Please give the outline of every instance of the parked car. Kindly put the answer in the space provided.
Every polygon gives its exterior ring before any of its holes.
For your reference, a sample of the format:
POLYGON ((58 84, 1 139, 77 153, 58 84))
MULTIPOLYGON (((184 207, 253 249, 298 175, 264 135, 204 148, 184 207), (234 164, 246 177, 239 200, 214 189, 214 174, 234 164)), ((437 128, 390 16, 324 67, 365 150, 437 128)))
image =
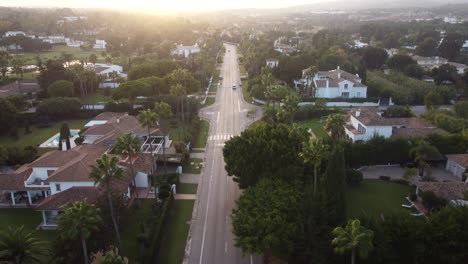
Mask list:
POLYGON ((237 87, 236 84, 233 84, 232 88, 234 91, 237 87))

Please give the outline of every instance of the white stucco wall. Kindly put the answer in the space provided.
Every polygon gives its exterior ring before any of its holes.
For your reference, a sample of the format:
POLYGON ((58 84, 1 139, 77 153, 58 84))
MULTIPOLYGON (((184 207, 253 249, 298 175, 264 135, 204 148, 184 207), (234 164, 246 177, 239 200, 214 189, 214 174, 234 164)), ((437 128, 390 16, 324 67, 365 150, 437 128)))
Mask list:
POLYGON ((447 162, 446 169, 461 179, 464 172, 465 172, 466 168, 465 168, 454 161, 449 159, 447 162))
POLYGON ((140 172, 139 171, 136 175, 135 180, 136 187, 143 188, 145 188, 149 186, 149 184, 148 175, 140 172))
POLYGON ((37 179, 45 180, 48 178, 47 171, 50 170, 54 170, 54 171, 58 169, 57 167, 35 167, 37 168, 33 168, 33 171, 31 175, 27 180, 27 184, 31 184, 32 183, 37 179))
POLYGON ((95 186, 94 182, 92 181, 88 182, 50 182, 50 184, 51 194, 53 195, 61 191, 63 191, 73 187, 91 187, 95 186), (60 191, 57 191, 56 186, 56 184, 60 184, 60 191))

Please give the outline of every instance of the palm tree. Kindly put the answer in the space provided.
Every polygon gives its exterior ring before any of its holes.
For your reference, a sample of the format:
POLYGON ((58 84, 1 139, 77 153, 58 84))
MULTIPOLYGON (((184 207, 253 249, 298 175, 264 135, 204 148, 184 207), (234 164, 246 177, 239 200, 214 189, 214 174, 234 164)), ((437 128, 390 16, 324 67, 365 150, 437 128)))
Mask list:
POLYGON ((424 167, 428 166, 427 162, 426 162, 429 158, 438 157, 441 155, 437 148, 431 145, 431 144, 424 140, 419 140, 416 144, 415 146, 410 149, 410 155, 418 165, 419 169, 419 175, 422 176, 424 175, 424 167))
MULTIPOLYGON (((131 174, 133 178, 133 185, 136 186, 136 183, 134 165, 132 161, 132 155, 139 152, 139 151, 141 144, 139 139, 135 137, 133 137, 131 133, 128 133, 118 138, 114 148, 116 152, 116 153, 129 155, 128 156, 130 164, 130 166, 131 174)), ((138 199, 138 192, 136 192, 136 196, 138 199)))
POLYGON ((362 226, 361 227, 360 221, 356 219, 357 220, 349 220, 347 225, 343 228, 344 227, 337 227, 332 231, 334 238, 332 241, 332 245, 335 246, 334 251, 339 254, 342 254, 348 251, 351 251, 351 263, 355 264, 356 252, 360 258, 366 258, 371 250, 373 249, 373 244, 372 242, 374 235, 373 231, 362 226))
POLYGON ((5 260, 9 263, 16 264, 30 264, 41 263, 41 257, 48 255, 48 250, 46 247, 44 242, 36 238, 34 238, 32 233, 28 233, 24 231, 24 227, 22 225, 20 228, 14 229, 10 227, 5 231, 0 233, 0 260, 5 260))
POLYGON ((59 144, 58 148, 61 152, 63 141, 67 142, 66 143, 66 148, 67 150, 71 149, 71 144, 70 139, 71 135, 70 130, 67 123, 63 123, 60 129, 59 140, 59 144))
POLYGON ((64 239, 75 239, 79 238, 81 241, 84 260, 85 264, 89 264, 89 259, 86 241, 90 237, 92 232, 98 231, 99 227, 102 223, 102 219, 100 215, 100 209, 85 201, 67 204, 64 208, 64 213, 57 220, 59 235, 64 239))
POLYGON ((314 167, 314 174, 313 185, 314 183, 313 192, 314 196, 317 194, 318 178, 317 172, 323 160, 329 156, 329 147, 320 139, 315 139, 309 141, 304 147, 302 152, 299 154, 303 159, 305 163, 314 167))
MULTIPOLYGON (((184 111, 183 108, 183 103, 181 99, 181 97, 184 93, 184 88, 182 85, 178 84, 176 85, 171 87, 170 92, 172 95, 176 97, 178 102, 177 103, 176 111, 177 113, 179 124, 181 124, 182 130, 185 138, 185 133, 183 121, 181 123, 180 119, 181 113, 183 117, 183 113, 184 111)), ((179 138, 180 140, 180 136, 179 134, 179 138)))
POLYGON ((88 60, 93 64, 94 68, 96 63, 97 63, 97 55, 93 53, 92 55, 91 53, 88 60))
POLYGON ((139 121, 141 125, 147 127, 147 140, 148 140, 150 144, 151 153, 152 165, 151 172, 154 176, 154 163, 153 150, 152 143, 150 139, 150 128, 155 125, 158 120, 158 114, 150 109, 148 109, 140 112, 138 116, 139 121))
POLYGON ((335 140, 340 139, 344 137, 345 133, 344 129, 345 123, 343 116, 340 114, 333 114, 328 117, 325 124, 325 130, 330 134, 331 138, 335 140))
POLYGON ((122 251, 120 235, 118 225, 115 217, 112 199, 112 192, 110 184, 113 180, 122 179, 124 176, 122 168, 118 166, 119 159, 116 157, 110 157, 105 153, 100 160, 96 160, 96 165, 91 166, 91 170, 90 177, 95 180, 95 184, 104 184, 106 188, 106 192, 108 203, 110 215, 113 223, 114 229, 118 243, 119 253, 122 254, 122 251))
POLYGON ((305 70, 304 69, 303 76, 304 74, 303 78, 305 78, 307 82, 306 85, 311 86, 307 88, 311 88, 310 90, 310 94, 314 96, 312 97, 315 97, 315 89, 312 89, 316 87, 314 85, 311 81, 313 77, 316 73, 317 72, 317 68, 314 66, 310 66, 310 67, 305 70))
MULTIPOLYGON (((154 111, 157 113, 158 117, 162 119, 162 118, 166 119, 172 116, 172 111, 171 106, 164 102, 159 102, 161 103, 155 103, 154 111)), ((167 173, 166 161, 165 154, 165 146, 166 144, 165 135, 163 135, 163 150, 164 170, 164 175, 168 174, 167 173)), ((159 122, 161 120, 158 120, 158 124, 159 122)))

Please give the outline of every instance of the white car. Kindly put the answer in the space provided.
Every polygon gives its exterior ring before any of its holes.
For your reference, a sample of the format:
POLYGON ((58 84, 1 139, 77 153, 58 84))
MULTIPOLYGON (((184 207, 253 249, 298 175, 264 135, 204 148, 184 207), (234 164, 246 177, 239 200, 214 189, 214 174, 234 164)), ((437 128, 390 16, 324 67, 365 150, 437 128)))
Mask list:
POLYGON ((234 91, 237 87, 236 84, 233 84, 232 88, 234 91))

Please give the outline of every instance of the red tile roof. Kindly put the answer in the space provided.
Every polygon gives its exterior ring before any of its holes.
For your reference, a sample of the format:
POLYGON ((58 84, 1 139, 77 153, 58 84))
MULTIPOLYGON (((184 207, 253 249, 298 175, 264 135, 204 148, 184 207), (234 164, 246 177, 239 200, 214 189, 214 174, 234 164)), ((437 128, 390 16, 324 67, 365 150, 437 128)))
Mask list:
POLYGON ((466 168, 468 168, 468 154, 450 154, 446 155, 447 159, 452 160, 458 164, 466 168))

